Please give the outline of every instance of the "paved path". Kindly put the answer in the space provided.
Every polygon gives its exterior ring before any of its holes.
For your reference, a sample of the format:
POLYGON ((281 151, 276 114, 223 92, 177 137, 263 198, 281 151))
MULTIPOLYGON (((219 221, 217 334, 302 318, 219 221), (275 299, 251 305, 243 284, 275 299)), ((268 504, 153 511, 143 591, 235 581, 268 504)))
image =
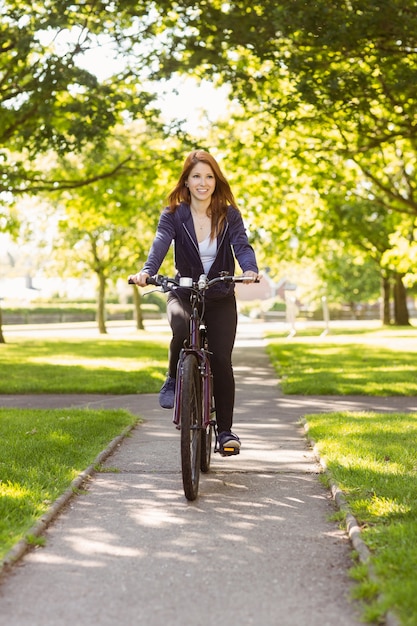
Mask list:
POLYGON ((236 347, 234 363, 237 385, 235 429, 243 441, 241 456, 224 459, 214 455, 211 474, 201 476, 199 500, 189 504, 182 495, 178 433, 170 422, 170 412, 159 409, 156 396, 20 396, 0 396, 0 406, 60 406, 123 407, 143 416, 145 420, 107 461, 108 473, 97 474, 89 483, 87 494, 76 496, 48 530, 46 547, 30 552, 0 583, 0 626, 177 626, 213 626, 220 623, 268 626, 360 626, 358 607, 349 599, 350 544, 345 535, 329 518, 335 506, 318 479, 319 468, 297 422, 304 413, 342 409, 417 410, 416 399, 394 399, 281 396, 261 343, 248 337, 236 347))

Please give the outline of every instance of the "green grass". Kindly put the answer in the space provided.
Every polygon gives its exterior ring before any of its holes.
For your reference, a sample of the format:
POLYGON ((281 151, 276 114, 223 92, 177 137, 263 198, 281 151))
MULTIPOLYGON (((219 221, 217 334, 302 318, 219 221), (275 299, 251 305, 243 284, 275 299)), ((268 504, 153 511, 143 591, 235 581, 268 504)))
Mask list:
POLYGON ((57 393, 91 393, 114 394, 154 393, 158 391, 165 377, 167 366, 167 340, 156 341, 147 339, 142 335, 127 339, 115 339, 107 336, 99 339, 84 339, 80 338, 64 340, 15 338, 0 346, 0 394, 57 393))
POLYGON ((352 576, 358 580, 356 595, 367 601, 365 616, 367 620, 382 623, 383 614, 389 609, 394 609, 404 626, 414 626, 417 622, 417 589, 416 574, 417 552, 417 414, 383 414, 350 412, 313 415, 305 416, 309 430, 309 435, 316 443, 320 456, 325 460, 330 474, 345 494, 351 510, 362 527, 362 536, 372 553, 371 561, 378 580, 370 582, 368 566, 359 565, 353 569, 352 576))
POLYGON ((374 331, 342 331, 323 337, 304 333, 292 339, 274 336, 269 339, 268 353, 279 377, 282 390, 288 394, 315 395, 329 395, 412 396, 417 395, 417 330, 414 328, 397 330, 388 328, 374 331))
POLYGON ((0 558, 3 558, 13 545, 28 533, 33 524, 45 513, 50 506, 65 490, 76 476, 92 463, 99 453, 107 447, 110 441, 127 427, 137 421, 136 417, 124 410, 88 410, 74 409, 42 410, 0 409, 0 558))

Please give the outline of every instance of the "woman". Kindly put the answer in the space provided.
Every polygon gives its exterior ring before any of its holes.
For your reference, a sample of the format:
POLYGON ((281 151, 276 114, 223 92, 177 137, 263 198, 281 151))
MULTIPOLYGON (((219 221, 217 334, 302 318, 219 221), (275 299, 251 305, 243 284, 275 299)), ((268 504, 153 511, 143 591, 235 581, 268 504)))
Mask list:
MULTIPOLYGON (((142 270, 131 278, 139 286, 146 286, 146 278, 157 273, 173 241, 177 277, 192 277, 196 282, 202 273, 210 279, 225 271, 232 275, 235 271, 235 256, 248 282, 258 279, 258 269, 254 252, 248 241, 241 216, 229 185, 216 160, 208 153, 202 150, 195 150, 187 157, 177 184, 169 196, 169 206, 162 212, 154 241, 147 260, 142 270)), ((238 454, 240 450, 240 440, 231 430, 233 419, 235 388, 231 358, 236 333, 237 319, 236 302, 233 283, 219 283, 210 288, 206 295, 205 317, 213 378, 220 452, 226 444, 238 454)), ((164 408, 173 408, 174 402, 176 369, 180 351, 188 334, 188 323, 190 312, 189 291, 180 288, 167 296, 167 315, 173 334, 170 346, 168 376, 160 392, 160 405, 164 408)))

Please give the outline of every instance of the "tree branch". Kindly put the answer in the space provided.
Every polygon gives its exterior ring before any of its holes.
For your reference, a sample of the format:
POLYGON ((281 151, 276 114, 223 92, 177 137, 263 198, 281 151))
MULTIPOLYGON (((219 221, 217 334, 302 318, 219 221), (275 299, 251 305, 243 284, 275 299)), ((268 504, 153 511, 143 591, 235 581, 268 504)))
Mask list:
POLYGON ((73 189, 82 187, 88 185, 97 181, 113 177, 124 168, 124 166, 132 159, 131 155, 117 165, 113 169, 91 177, 79 180, 45 180, 27 177, 28 184, 25 186, 20 185, 19 187, 15 188, 10 186, 4 187, 0 186, 0 192, 5 191, 18 195, 26 194, 30 194, 38 192, 47 192, 62 191, 68 189, 73 189))

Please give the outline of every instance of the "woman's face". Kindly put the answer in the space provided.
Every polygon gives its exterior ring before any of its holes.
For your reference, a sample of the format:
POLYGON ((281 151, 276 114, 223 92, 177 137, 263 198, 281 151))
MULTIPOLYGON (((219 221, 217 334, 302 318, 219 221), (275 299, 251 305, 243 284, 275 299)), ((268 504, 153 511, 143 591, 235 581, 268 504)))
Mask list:
POLYGON ((216 184, 216 180, 212 169, 207 163, 197 163, 190 172, 187 181, 188 186, 191 196, 190 198, 200 202, 210 200, 212 195, 214 192, 216 184))

